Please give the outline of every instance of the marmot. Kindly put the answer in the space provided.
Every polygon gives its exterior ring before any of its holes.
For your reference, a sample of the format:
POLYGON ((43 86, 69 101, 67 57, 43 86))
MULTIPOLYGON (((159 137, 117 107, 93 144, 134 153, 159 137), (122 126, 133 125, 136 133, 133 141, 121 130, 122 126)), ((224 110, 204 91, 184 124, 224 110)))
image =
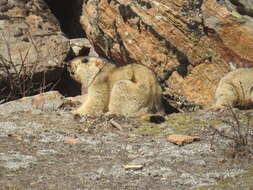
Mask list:
POLYGON ((108 112, 112 114, 118 114, 132 117, 139 116, 150 113, 163 112, 163 109, 161 101, 162 95, 162 90, 154 72, 144 65, 138 64, 129 64, 124 66, 118 67, 112 63, 105 59, 96 57, 78 57, 68 62, 68 69, 73 79, 80 83, 82 85, 82 89, 86 89, 87 93, 86 98, 83 99, 82 104, 78 109, 74 111, 74 114, 85 115, 95 115, 99 113, 104 113, 108 112))
POLYGON ((240 68, 230 72, 221 79, 217 87, 215 95, 215 104, 210 108, 213 110, 218 110, 223 109, 228 106, 235 107, 239 107, 248 108, 252 106, 253 106, 253 68, 240 68))

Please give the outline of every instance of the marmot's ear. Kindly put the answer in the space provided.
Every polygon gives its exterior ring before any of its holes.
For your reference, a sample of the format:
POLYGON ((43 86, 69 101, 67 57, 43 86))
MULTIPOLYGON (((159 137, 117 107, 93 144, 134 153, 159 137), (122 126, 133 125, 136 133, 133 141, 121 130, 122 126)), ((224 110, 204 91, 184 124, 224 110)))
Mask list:
POLYGON ((88 58, 83 58, 82 57, 81 62, 85 64, 89 62, 88 58))
POLYGON ((103 61, 99 60, 97 60, 96 59, 95 64, 99 69, 102 69, 104 65, 103 61))

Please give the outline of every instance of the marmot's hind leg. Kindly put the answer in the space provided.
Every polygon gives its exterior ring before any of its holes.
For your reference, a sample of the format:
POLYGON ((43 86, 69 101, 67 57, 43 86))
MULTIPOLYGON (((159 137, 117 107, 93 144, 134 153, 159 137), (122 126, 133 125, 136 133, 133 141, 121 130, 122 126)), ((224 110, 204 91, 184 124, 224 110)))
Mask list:
POLYGON ((78 108, 72 112, 73 114, 84 115, 95 115, 103 113, 104 109, 104 106, 93 101, 87 98, 87 100, 78 108))
POLYGON ((150 109, 148 105, 149 97, 150 91, 149 93, 148 87, 144 84, 140 84, 133 82, 129 80, 120 80, 115 83, 112 88, 110 97, 109 110, 110 113, 115 113, 124 115, 129 116, 138 116, 147 113, 149 109, 150 109))

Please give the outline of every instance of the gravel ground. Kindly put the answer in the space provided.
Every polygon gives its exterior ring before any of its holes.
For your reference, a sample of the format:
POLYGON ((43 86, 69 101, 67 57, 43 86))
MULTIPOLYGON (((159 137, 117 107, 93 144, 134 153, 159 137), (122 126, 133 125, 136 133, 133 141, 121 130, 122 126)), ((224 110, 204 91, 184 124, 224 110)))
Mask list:
MULTIPOLYGON (((141 189, 173 189, 253 189, 253 178, 252 157, 248 149, 235 154, 235 151, 229 141, 213 131, 210 126, 216 127, 220 132, 225 131, 227 135, 231 132, 231 128, 228 124, 221 121, 218 117, 221 113, 215 114, 209 112, 179 113, 166 116, 166 121, 160 124, 155 124, 144 121, 140 121, 122 117, 110 116, 76 118, 67 110, 57 108, 44 110, 40 109, 9 110, 5 112, 6 106, 0 106, 0 189, 30 190, 29 189, 43 190, 47 189, 106 190, 124 189, 128 190, 141 189), (194 135, 198 135, 201 140, 181 146, 167 142, 167 135, 176 133, 194 135)), ((252 110, 237 112, 245 115, 253 114, 252 110)), ((229 114, 223 113, 222 118, 230 118, 229 114)))

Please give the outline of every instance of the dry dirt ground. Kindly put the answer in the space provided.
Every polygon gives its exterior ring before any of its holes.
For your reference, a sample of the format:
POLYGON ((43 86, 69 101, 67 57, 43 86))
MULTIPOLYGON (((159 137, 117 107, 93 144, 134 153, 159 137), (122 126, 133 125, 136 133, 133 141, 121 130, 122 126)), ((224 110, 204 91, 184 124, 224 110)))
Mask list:
MULTIPOLYGON (((11 102, 0 106, 0 190, 7 190, 36 190, 54 189, 69 190, 115 190, 124 189, 128 190, 141 189, 159 190, 178 189, 253 189, 253 161, 251 156, 252 146, 249 139, 248 146, 241 151, 235 151, 230 143, 234 141, 223 138, 209 126, 215 127, 220 133, 231 134, 231 125, 220 120, 224 119, 234 121, 229 112, 215 113, 202 111, 191 113, 180 113, 168 115, 165 122, 158 124, 121 117, 111 116, 89 117, 78 118, 73 116, 69 111, 58 104, 40 109, 32 108, 21 102, 11 102), (170 143, 166 139, 169 134, 179 134, 198 135, 201 140, 181 146, 170 143), (130 166, 138 168, 125 168, 126 165, 130 166)), ((246 116, 252 118, 253 110, 235 112, 240 115, 242 126, 247 124, 246 116)), ((252 134, 252 127, 248 132, 252 134)))

